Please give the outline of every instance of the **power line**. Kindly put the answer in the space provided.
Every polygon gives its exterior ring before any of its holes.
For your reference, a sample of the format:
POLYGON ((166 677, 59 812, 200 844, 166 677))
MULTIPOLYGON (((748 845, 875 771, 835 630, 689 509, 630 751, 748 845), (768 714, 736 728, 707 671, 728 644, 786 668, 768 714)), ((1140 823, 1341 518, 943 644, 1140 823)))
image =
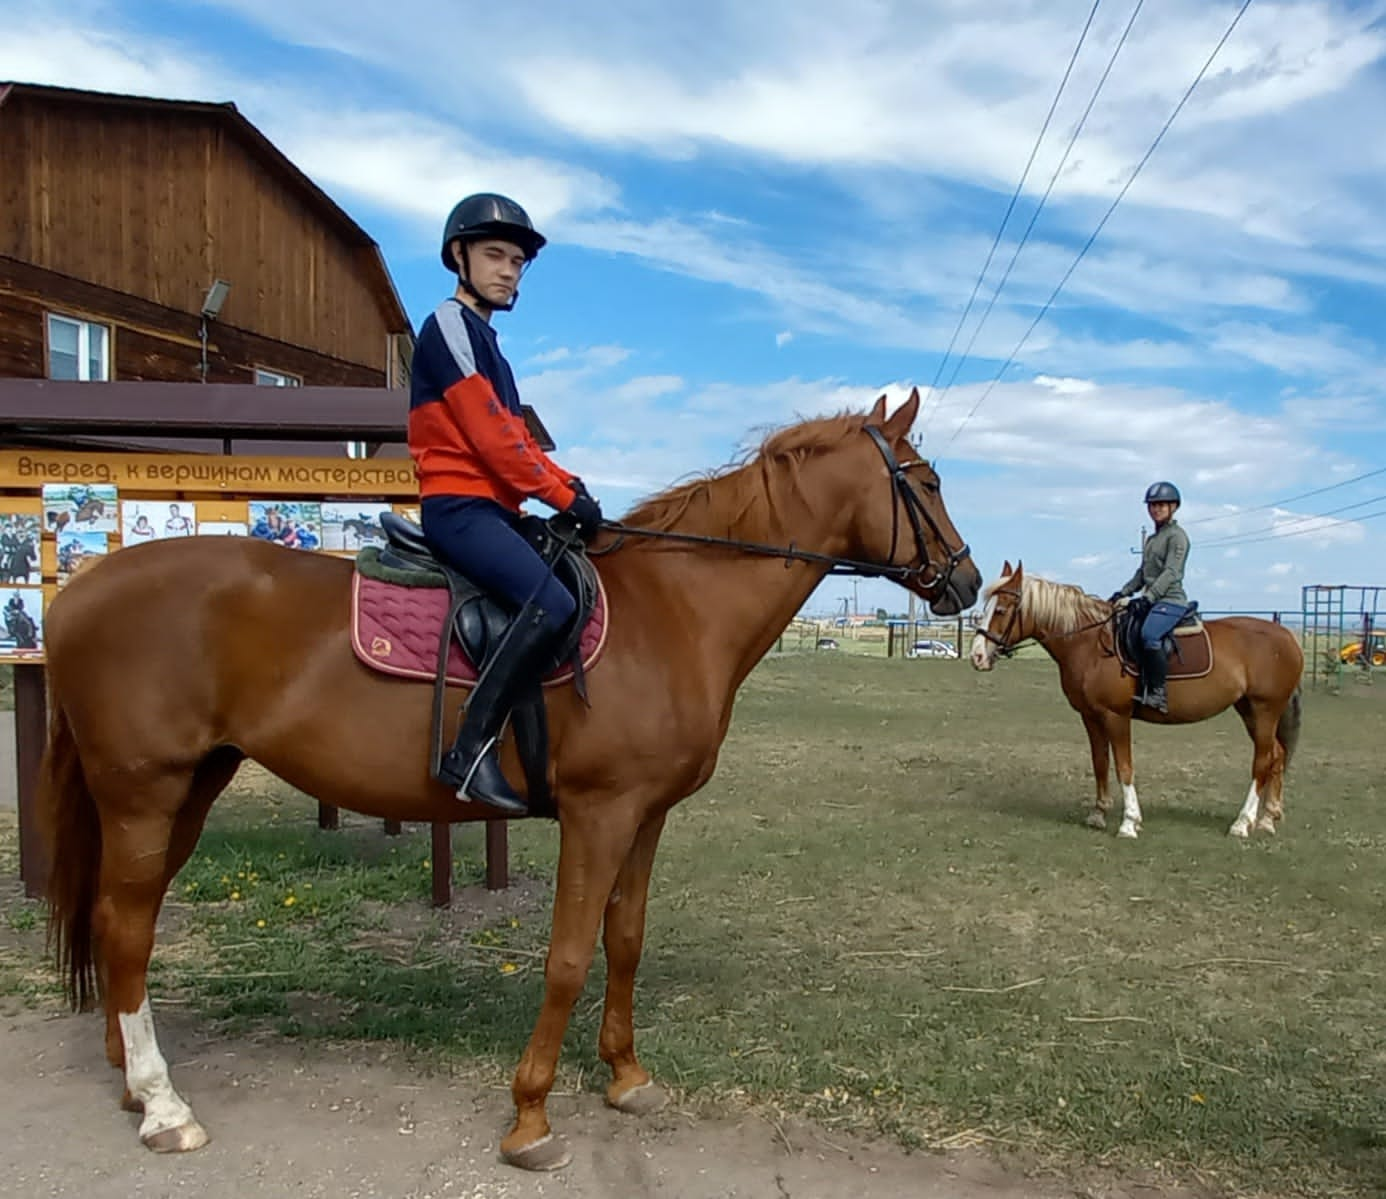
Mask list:
POLYGON ((1357 517, 1350 521, 1335 521, 1326 526, 1315 526, 1277 535, 1252 538, 1246 541, 1238 542, 1238 546, 1281 540, 1292 537, 1321 532, 1344 525, 1355 524, 1382 517, 1386 517, 1386 509, 1357 517))
POLYGON ((1311 514, 1268 526, 1262 529, 1250 530, 1243 533, 1233 534, 1200 542, 1200 547, 1213 547, 1239 544, 1251 540, 1259 540, 1261 534, 1285 535, 1282 530, 1322 519, 1365 506, 1386 501, 1386 495, 1379 495, 1318 514, 1311 514))
POLYGON ((1102 0, 1095 0, 1084 25, 1030 154, 971 293, 937 369, 934 379, 925 395, 926 405, 937 385, 972 307, 1030 172, 1096 14, 1102 0))
POLYGON ((1386 473, 1386 467, 1381 467, 1343 481, 1283 499, 1254 507, 1242 509, 1228 513, 1223 513, 1181 522, 1186 526, 1228 519, 1256 512, 1279 507, 1350 485, 1372 477, 1386 473))
POLYGON ((972 407, 944 447, 945 454, 1009 368, 1093 244, 1121 201, 1134 183, 1197 87, 1251 4, 1252 0, 1244 0, 1226 30, 1162 127, 1149 148, 1138 163, 1063 276, 992 380, 972 407))
MULTIPOLYGON (((1145 0, 1138 0, 1080 119, 1077 123, 1044 192, 1012 254, 1008 263, 962 353, 955 362, 952 372, 944 388, 945 392, 952 387, 1009 278, 1021 252, 1026 244, 1089 117, 1115 65, 1116 61, 1143 6, 1145 0)), ((941 406, 941 399, 935 407, 935 413, 941 406)), ((928 419, 923 427, 927 431, 928 419)))

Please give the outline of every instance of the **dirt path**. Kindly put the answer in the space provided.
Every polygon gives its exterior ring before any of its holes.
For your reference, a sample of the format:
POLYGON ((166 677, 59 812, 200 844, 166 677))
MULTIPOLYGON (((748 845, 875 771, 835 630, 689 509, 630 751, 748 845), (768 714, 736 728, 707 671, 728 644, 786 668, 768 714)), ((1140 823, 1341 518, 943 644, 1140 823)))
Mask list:
POLYGON ((197 1194, 201 1199, 397 1197, 401 1199, 515 1199, 532 1196, 594 1198, 651 1196, 665 1199, 1072 1199, 1197 1199, 1201 1192, 1086 1180, 1080 1184, 1027 1179, 978 1153, 910 1154, 797 1124, 778 1129, 760 1118, 704 1121, 673 1108, 640 1122, 606 1109, 597 1095, 555 1096, 549 1110, 575 1152, 571 1166, 556 1175, 525 1175, 498 1162, 496 1144, 511 1114, 508 1093, 405 1070, 385 1060, 379 1047, 354 1046, 330 1053, 279 1039, 226 1041, 205 1038, 185 1017, 160 1013, 161 1036, 177 1084, 214 1137, 210 1147, 180 1158, 151 1155, 137 1144, 137 1117, 119 1111, 120 1077, 105 1065, 99 1017, 46 1014, 10 1006, 0 1013, 0 1171, 4 1194, 20 1199, 60 1196, 119 1199, 197 1194))

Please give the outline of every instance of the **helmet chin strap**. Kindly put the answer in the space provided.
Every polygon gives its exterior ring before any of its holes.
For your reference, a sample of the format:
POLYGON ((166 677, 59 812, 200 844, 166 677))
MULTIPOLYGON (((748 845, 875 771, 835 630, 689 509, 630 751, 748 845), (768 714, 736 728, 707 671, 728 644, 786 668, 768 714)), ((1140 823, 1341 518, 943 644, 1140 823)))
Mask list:
POLYGON ((518 285, 514 290, 509 301, 504 304, 498 304, 481 293, 471 282, 469 264, 469 244, 465 239, 459 242, 461 261, 459 265, 458 275, 460 286, 480 304, 490 311, 512 311, 519 297, 518 285))

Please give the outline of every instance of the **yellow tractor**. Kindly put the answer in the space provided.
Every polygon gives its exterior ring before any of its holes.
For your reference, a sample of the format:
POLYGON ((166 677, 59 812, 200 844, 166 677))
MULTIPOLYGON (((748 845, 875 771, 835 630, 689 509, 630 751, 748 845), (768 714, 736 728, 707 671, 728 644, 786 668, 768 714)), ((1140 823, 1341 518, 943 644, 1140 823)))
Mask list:
POLYGON ((1340 651, 1340 660, 1347 664, 1366 665, 1368 652, 1370 656, 1370 665, 1374 667, 1386 667, 1386 630, 1373 629, 1368 639, 1366 649, 1360 639, 1344 645, 1340 651))

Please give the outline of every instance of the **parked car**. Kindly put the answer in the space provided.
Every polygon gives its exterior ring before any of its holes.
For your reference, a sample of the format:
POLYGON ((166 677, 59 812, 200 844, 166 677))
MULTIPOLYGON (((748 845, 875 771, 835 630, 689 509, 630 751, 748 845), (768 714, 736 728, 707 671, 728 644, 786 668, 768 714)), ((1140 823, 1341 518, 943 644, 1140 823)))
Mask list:
POLYGON ((944 658, 955 659, 959 656, 956 648, 953 644, 933 639, 922 639, 914 642, 906 652, 905 657, 910 658, 944 658))
POLYGON ((816 649, 821 650, 836 650, 840 648, 837 640, 830 637, 820 637, 816 643, 816 649))

